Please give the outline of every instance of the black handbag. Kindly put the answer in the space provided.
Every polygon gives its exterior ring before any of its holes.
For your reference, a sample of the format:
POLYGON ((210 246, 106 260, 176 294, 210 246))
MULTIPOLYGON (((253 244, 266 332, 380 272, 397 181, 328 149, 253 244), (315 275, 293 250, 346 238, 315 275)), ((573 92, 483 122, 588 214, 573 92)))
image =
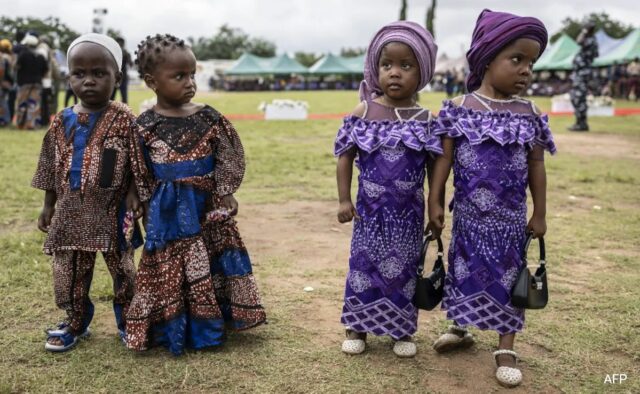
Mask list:
POLYGON ((534 309, 541 309, 545 307, 548 301, 548 288, 546 267, 545 254, 545 245, 543 236, 538 238, 540 251, 539 266, 533 275, 527 266, 527 254, 528 248, 533 238, 530 233, 527 237, 522 254, 523 266, 517 278, 511 294, 511 301, 512 305, 519 308, 534 309))
POLYGON ((423 277, 424 266, 429 243, 432 239, 431 232, 424 237, 422 249, 417 272, 418 275, 416 283, 416 289, 413 302, 416 307, 425 310, 432 310, 440 303, 443 297, 443 292, 445 277, 445 269, 443 261, 444 250, 442 240, 438 237, 436 239, 438 247, 437 258, 434 264, 432 272, 426 277, 423 277))

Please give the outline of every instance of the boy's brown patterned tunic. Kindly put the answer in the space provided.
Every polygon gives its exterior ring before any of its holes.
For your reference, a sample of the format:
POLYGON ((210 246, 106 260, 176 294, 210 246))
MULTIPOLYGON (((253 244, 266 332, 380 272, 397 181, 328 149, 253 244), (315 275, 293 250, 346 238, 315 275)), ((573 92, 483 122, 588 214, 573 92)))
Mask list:
MULTIPOLYGON (((70 190, 69 177, 73 152, 73 133, 67 138, 63 121, 64 110, 58 114, 44 138, 37 170, 32 181, 32 186, 39 189, 55 191, 57 196, 56 208, 44 246, 45 253, 50 254, 58 250, 114 251, 119 249, 118 214, 131 180, 129 153, 132 143, 132 127, 135 117, 126 105, 112 101, 98 121, 87 143, 82 164, 81 190, 70 190), (105 151, 115 153, 115 161, 107 160, 105 151)), ((88 114, 78 114, 78 123, 88 122, 88 114)))

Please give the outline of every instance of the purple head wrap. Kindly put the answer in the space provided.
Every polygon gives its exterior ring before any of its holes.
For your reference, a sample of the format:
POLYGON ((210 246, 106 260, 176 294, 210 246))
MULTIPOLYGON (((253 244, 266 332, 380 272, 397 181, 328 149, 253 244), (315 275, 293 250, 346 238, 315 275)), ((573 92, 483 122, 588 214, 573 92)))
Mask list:
POLYGON ((437 46, 434 41, 433 36, 424 28, 416 23, 407 21, 397 21, 383 27, 376 33, 368 47, 365 59, 364 70, 364 79, 361 84, 360 89, 360 99, 363 100, 371 99, 382 95, 382 90, 379 84, 378 64, 382 49, 387 44, 391 42, 399 42, 408 45, 412 50, 418 62, 420 69, 420 82, 418 86, 418 90, 423 89, 432 78, 434 69, 437 50, 437 46))
POLYGON ((486 9, 479 14, 473 34, 471 46, 466 55, 470 70, 466 83, 467 89, 470 93, 480 87, 486 67, 505 46, 519 38, 530 38, 540 43, 540 55, 545 50, 548 38, 547 30, 542 22, 536 18, 530 17, 524 17, 502 12, 496 12, 486 9))

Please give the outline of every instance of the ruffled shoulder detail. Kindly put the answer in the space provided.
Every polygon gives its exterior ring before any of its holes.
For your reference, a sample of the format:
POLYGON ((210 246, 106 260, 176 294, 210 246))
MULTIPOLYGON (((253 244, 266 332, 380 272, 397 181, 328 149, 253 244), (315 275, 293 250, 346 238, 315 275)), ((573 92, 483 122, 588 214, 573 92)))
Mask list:
POLYGON ((452 101, 446 100, 437 118, 432 121, 431 130, 433 135, 453 138, 466 137, 471 145, 476 145, 491 139, 503 146, 515 143, 531 148, 535 145, 539 145, 554 155, 556 150, 547 115, 513 113, 509 111, 480 111, 455 105, 452 101))
POLYGON ((344 118, 343 126, 338 130, 335 142, 334 153, 337 157, 354 146, 369 153, 382 147, 395 148, 400 141, 408 148, 418 151, 424 150, 439 154, 443 153, 440 138, 430 131, 431 122, 416 120, 401 121, 383 120, 369 120, 351 115, 344 118))

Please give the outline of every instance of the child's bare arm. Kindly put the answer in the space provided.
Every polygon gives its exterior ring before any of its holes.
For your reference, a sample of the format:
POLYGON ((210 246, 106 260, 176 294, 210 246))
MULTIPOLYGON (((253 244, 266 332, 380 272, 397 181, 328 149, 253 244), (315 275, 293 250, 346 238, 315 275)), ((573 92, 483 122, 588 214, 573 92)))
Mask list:
POLYGON ((532 216, 527 226, 527 230, 532 233, 535 238, 545 235, 546 231, 546 172, 544 164, 544 151, 542 146, 535 145, 528 155, 528 174, 529 186, 531 193, 534 207, 532 216))
POLYGON ((446 182, 450 172, 453 161, 453 139, 444 137, 442 140, 443 154, 436 158, 432 172, 432 178, 430 181, 430 187, 428 199, 428 210, 429 222, 427 226, 427 231, 431 231, 435 237, 439 237, 444 227, 444 206, 446 182))
POLYGON ((352 148, 339 156, 337 166, 337 182, 339 198, 339 204, 338 219, 340 223, 350 222, 354 217, 359 218, 351 199, 351 185, 353 169, 353 165, 356 155, 356 148, 352 148))
POLYGON ((57 193, 53 190, 47 190, 45 193, 45 197, 43 207, 38 219, 38 229, 44 232, 48 232, 51 222, 53 216, 55 211, 55 206, 57 199, 57 193))

